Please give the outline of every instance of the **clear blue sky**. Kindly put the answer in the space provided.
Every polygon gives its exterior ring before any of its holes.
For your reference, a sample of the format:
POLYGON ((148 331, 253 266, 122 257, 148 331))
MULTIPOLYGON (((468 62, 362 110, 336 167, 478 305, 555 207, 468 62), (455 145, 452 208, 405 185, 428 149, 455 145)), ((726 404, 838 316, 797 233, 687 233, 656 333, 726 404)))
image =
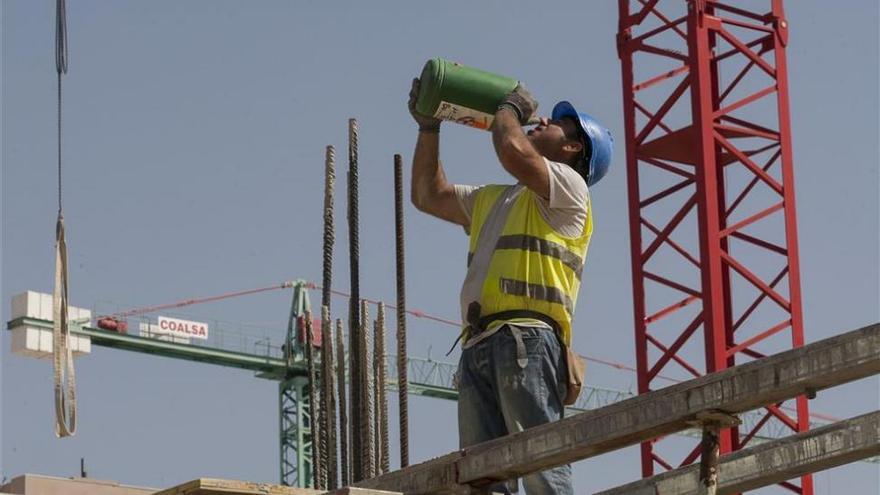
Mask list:
MULTIPOLYGON (((402 152, 408 165, 417 132, 404 106, 410 81, 428 57, 441 56, 524 80, 547 112, 558 99, 571 99, 605 122, 619 139, 613 170, 593 191, 596 227, 581 291, 575 347, 584 354, 634 364, 632 312, 619 59, 615 47, 617 9, 613 2, 487 2, 101 1, 69 0, 70 73, 65 79, 65 209, 68 229, 72 305, 90 307, 105 300, 129 308, 301 278, 320 280, 323 146, 336 144, 340 167, 345 163, 347 118, 360 120, 362 294, 375 299, 394 300, 392 154, 402 152)), ((198 476, 277 482, 277 385, 244 372, 99 348, 77 363, 80 423, 76 438, 57 441, 53 435, 51 363, 12 356, 6 331, 2 341, 2 416, 0 474, 9 477, 27 472, 66 476, 78 474, 79 458, 85 456, 90 476, 163 488, 198 476)), ((878 312, 878 6, 875 0, 830 1, 787 1, 792 114, 806 337, 809 342, 879 320, 878 312)), ((10 296, 27 289, 51 291, 55 211, 55 118, 54 3, 50 0, 2 1, 2 321, 7 321, 10 296)), ((407 206, 409 307, 455 319, 467 243, 461 230, 420 214, 407 206)), ((442 154, 451 180, 462 183, 507 182, 485 132, 448 125, 443 132, 442 154)), ((411 458, 421 461, 457 447, 454 403, 413 397, 410 404, 411 458)), ((281 333, 288 310, 288 294, 279 292, 193 308, 184 313, 192 318, 257 323, 281 333)), ((588 493, 638 478, 638 450, 632 448, 575 465, 576 493, 588 493)), ((844 418, 878 409, 878 378, 819 393, 812 410, 844 418)), ((817 493, 873 494, 879 481, 877 464, 860 463, 816 475, 817 493)), ((451 328, 410 319, 410 354, 440 358, 455 338, 451 328)), ((588 380, 594 386, 635 389, 632 373, 591 365, 588 380)), ((338 201, 335 287, 348 289, 343 203, 338 201)))

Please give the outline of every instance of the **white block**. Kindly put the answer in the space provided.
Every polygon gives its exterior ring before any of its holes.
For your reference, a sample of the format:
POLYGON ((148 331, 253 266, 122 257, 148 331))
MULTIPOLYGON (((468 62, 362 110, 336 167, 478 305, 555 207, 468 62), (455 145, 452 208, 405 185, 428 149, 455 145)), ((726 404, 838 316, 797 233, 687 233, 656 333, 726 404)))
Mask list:
POLYGON ((22 326, 12 330, 11 350, 14 354, 29 357, 39 357, 39 333, 27 327, 22 326))
MULTIPOLYGON (((23 317, 52 321, 54 317, 53 310, 53 295, 33 291, 27 291, 16 295, 12 299, 12 308, 11 318, 12 320, 23 317)), ((91 319, 91 311, 87 309, 72 306, 68 306, 68 319, 72 321, 87 319, 91 319)), ((91 322, 84 322, 87 325, 91 322)))
POLYGON ((53 331, 46 329, 42 329, 27 327, 30 329, 38 331, 40 336, 39 339, 39 352, 43 353, 52 354, 53 352, 53 331))
POLYGON ((54 317, 53 308, 53 297, 51 294, 47 294, 41 293, 40 296, 39 312, 40 316, 38 318, 49 321, 53 321, 54 317))
MULTIPOLYGON (((38 358, 49 358, 53 352, 53 330, 49 329, 23 325, 12 329, 12 350, 15 354, 38 358)), ((49 321, 53 321, 53 295, 32 291, 27 291, 16 295, 12 299, 12 305, 11 321, 24 317, 49 321)), ((70 348, 74 356, 91 353, 91 339, 87 336, 71 334, 69 341, 70 348)), ((91 312, 87 309, 68 306, 68 318, 71 322, 82 321, 81 325, 90 325, 91 312)))
POLYGON ((71 347, 74 356, 79 356, 85 354, 89 354, 91 351, 91 339, 87 336, 75 335, 71 334, 71 347))
MULTIPOLYGON (((53 331, 48 329, 26 326, 18 326, 11 330, 12 334, 12 351, 14 354, 43 359, 51 357, 53 353, 53 331)), ((76 357, 90 353, 91 349, 90 337, 71 334, 69 342, 72 353, 76 357)))
POLYGON ((11 312, 11 320, 14 320, 23 317, 27 316, 27 302, 28 292, 24 292, 16 295, 12 297, 11 312))
POLYGON ((45 358, 51 356, 52 352, 52 336, 51 331, 25 326, 20 326, 12 329, 12 344, 11 349, 14 354, 36 358, 45 358), (46 334, 48 334, 48 347, 46 340, 46 334))
POLYGON ((48 298, 48 304, 46 310, 42 307, 46 305, 44 302, 46 295, 35 291, 27 291, 13 297, 12 308, 12 319, 24 317, 37 319, 52 320, 52 299, 50 295, 48 298))
POLYGON ((53 316, 52 313, 52 302, 47 296, 47 294, 36 292, 31 298, 31 294, 28 294, 28 315, 38 319, 42 319, 51 321, 53 316))
POLYGON ((91 322, 91 311, 86 309, 77 307, 69 306, 68 311, 68 320, 84 326, 90 326, 91 322))

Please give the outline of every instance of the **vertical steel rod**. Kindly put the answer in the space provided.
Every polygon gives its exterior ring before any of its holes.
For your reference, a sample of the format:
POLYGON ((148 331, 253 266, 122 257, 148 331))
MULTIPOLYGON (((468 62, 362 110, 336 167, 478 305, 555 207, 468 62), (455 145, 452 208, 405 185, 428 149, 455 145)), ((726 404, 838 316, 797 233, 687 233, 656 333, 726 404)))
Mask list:
POLYGON ((360 317, 361 330, 359 342, 360 350, 359 360, 362 367, 360 371, 363 378, 361 394, 362 402, 360 416, 363 435, 361 455, 363 463, 363 478, 371 478, 375 476, 375 467, 373 447, 374 436, 373 425, 373 408, 372 375, 371 371, 369 317, 368 305, 367 301, 362 301, 360 317))
POLYGON ((326 489, 326 484, 328 477, 328 457, 327 453, 328 445, 327 414, 327 398, 324 386, 323 359, 323 348, 317 345, 318 349, 313 351, 318 362, 315 367, 315 386, 318 388, 316 392, 318 402, 317 413, 317 420, 316 425, 318 429, 317 441, 318 447, 317 451, 319 472, 318 487, 322 489, 326 489))
POLYGON ((374 462, 374 476, 381 474, 381 393, 382 383, 379 372, 382 355, 379 351, 380 344, 378 326, 378 319, 373 320, 372 337, 372 359, 369 363, 371 368, 368 372, 371 374, 372 412, 372 423, 371 427, 373 436, 371 440, 373 447, 372 451, 374 462))
POLYGON ((334 389, 333 360, 333 334, 330 313, 332 277, 332 260, 334 241, 334 216, 335 150, 333 146, 327 146, 325 150, 325 180, 323 222, 324 224, 322 258, 323 262, 322 279, 322 399, 323 423, 322 449, 323 460, 328 472, 326 488, 333 489, 337 488, 337 473, 335 421, 336 410, 334 389))
POLYGON ((335 164, 335 150, 333 146, 327 146, 325 153, 325 179, 323 219, 324 223, 323 240, 323 248, 322 299, 321 304, 330 310, 331 304, 332 270, 332 258, 335 239, 334 234, 334 210, 335 164))
POLYGON ((700 466, 700 489, 699 493, 702 495, 716 495, 717 491, 718 471, 718 467, 720 451, 719 432, 721 425, 716 422, 707 422, 703 428, 701 447, 702 451, 700 466))
POLYGON ((359 286, 359 246, 358 223, 358 128, 356 119, 349 119, 349 160, 348 183, 348 206, 350 285, 351 294, 349 302, 349 346, 350 360, 350 396, 352 415, 350 428, 352 449, 352 481, 356 482, 364 479, 363 460, 363 434, 360 415, 362 411, 362 392, 363 384, 362 365, 359 361, 361 353, 360 344, 361 338, 359 286))
POLYGON ((328 306, 322 306, 322 340, 321 344, 322 394, 322 428, 325 436, 322 443, 322 453, 327 475, 324 479, 326 489, 337 489, 337 484, 336 423, 335 419, 336 411, 335 380, 333 361, 334 361, 334 352, 332 322, 328 306))
POLYGON ((400 441, 400 467, 405 467, 409 465, 408 418, 408 388, 407 365, 406 322, 405 286, 405 262, 404 237, 402 158, 400 154, 394 154, 395 213, 396 259, 397 325, 397 354, 396 358, 398 378, 398 389, 400 441))
POLYGON ((340 472, 341 486, 348 486, 350 481, 349 448, 349 432, 347 411, 345 379, 346 373, 345 348, 343 330, 343 324, 341 319, 336 319, 336 367, 338 390, 339 418, 339 428, 338 432, 340 447, 340 472))
POLYGON ((378 430, 379 434, 380 456, 376 458, 379 465, 378 473, 382 474, 390 471, 389 448, 387 386, 387 366, 385 340, 386 329, 385 303, 379 302, 375 342, 376 343, 374 357, 378 367, 376 377, 379 407, 378 409, 379 425, 378 430))
POLYGON ((310 311, 305 311, 305 322, 306 359, 307 363, 309 407, 309 433, 311 449, 312 475, 312 487, 319 488, 321 483, 320 476, 321 472, 320 461, 319 442, 317 438, 319 427, 316 420, 318 416, 317 406, 316 387, 317 382, 314 362, 313 339, 311 313, 310 311))

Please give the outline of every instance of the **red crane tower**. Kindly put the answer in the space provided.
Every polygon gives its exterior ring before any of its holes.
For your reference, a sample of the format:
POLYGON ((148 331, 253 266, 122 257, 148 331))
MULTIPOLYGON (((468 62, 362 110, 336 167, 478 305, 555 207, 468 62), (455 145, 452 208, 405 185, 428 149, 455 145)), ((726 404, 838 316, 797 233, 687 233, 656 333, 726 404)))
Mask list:
MULTIPOLYGON (((638 387, 640 394, 653 389, 660 374, 677 373, 696 377, 804 344, 799 273, 786 52, 788 29, 781 0, 743 2, 704 0, 619 0, 618 48, 622 65, 638 387)), ((751 430, 732 428, 721 431, 721 454, 745 447, 761 429, 779 421, 795 433, 809 429, 807 399, 801 396, 789 404, 772 404, 762 411, 763 419, 751 430)), ((694 462, 700 455, 699 445, 677 451, 660 439, 641 445, 642 476, 694 462)), ((797 493, 813 494, 812 478, 808 474, 795 483, 781 484, 797 493)))

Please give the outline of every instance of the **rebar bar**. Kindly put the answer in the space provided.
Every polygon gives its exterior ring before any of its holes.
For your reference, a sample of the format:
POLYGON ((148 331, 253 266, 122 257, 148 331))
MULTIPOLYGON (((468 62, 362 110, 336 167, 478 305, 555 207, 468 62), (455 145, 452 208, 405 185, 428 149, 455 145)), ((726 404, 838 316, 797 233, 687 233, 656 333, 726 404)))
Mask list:
POLYGON ((317 421, 318 412, 317 411, 316 382, 316 372, 314 362, 312 323, 310 311, 306 311, 304 316, 305 320, 304 326, 305 330, 306 354, 308 381, 309 411, 309 432, 311 448, 312 476, 312 486, 319 489, 321 485, 321 475, 319 443, 317 435, 319 428, 317 421))
POLYGON ((323 478, 325 489, 337 489, 337 468, 335 422, 336 407, 333 360, 334 360, 332 322, 329 309, 325 304, 322 308, 321 370, 322 396, 322 439, 321 450, 325 471, 323 478))
POLYGON ((394 154, 395 213, 396 257, 397 319, 397 352, 396 359, 398 379, 398 387, 400 442, 400 468, 409 466, 408 417, 408 390, 407 367, 406 320, 405 287, 404 223, 403 210, 403 192, 402 159, 400 154, 394 154))
POLYGON ((348 486, 350 481, 349 448, 349 433, 347 411, 345 379, 346 374, 345 349, 343 330, 343 323, 341 319, 336 319, 336 373, 338 385, 339 425, 338 432, 340 447, 340 472, 341 486, 348 486))
MULTIPOLYGON (((323 366, 323 348, 318 346, 316 359, 320 361, 315 365, 315 386, 319 388, 316 392, 318 403, 316 424, 318 431, 316 441, 318 447, 316 453, 318 460, 319 475, 316 487, 322 489, 326 489, 326 482, 328 478, 328 463, 327 448, 328 448, 327 411, 326 407, 327 401, 326 393, 323 384, 324 379, 323 366)), ((313 353, 317 352, 313 349, 313 353)))
POLYGON ((372 324, 372 356, 373 358, 369 364, 371 368, 369 371, 371 375, 372 411, 372 423, 371 428, 373 436, 371 441, 373 449, 372 450, 374 462, 373 471, 374 476, 381 474, 381 438, 380 434, 381 430, 381 382, 379 372, 379 362, 382 356, 379 352, 378 325, 378 320, 374 320, 372 324))
POLYGON ((363 461, 363 474, 365 478, 371 478, 375 476, 375 461, 373 447, 374 440, 373 419, 373 409, 374 403, 372 389, 372 380, 370 352, 369 311, 367 301, 362 301, 360 314, 361 332, 359 345, 360 349, 359 361, 362 367, 360 371, 363 378, 362 397, 363 401, 360 415, 362 432, 364 433, 361 453, 363 461))
POLYGON ((720 424, 716 422, 707 422, 703 428, 701 447, 701 457, 699 473, 699 495, 716 495, 718 486, 718 468, 720 451, 719 446, 719 436, 720 424))
POLYGON ((332 260, 334 241, 334 216, 335 148, 328 145, 325 151, 325 178, 323 224, 324 224, 322 257, 323 261, 322 280, 322 384, 322 461, 327 471, 324 480, 326 484, 325 488, 333 489, 337 487, 337 475, 335 420, 336 413, 334 388, 333 361, 333 333, 331 327, 330 313, 332 277, 332 260))
POLYGON ((335 176, 335 150, 333 146, 327 145, 325 155, 325 179, 323 223, 324 221, 323 242, 323 247, 322 300, 321 305, 327 307, 329 312, 331 305, 332 269, 332 258, 335 239, 334 232, 334 198, 335 176))
POLYGON ((350 380, 350 397, 352 413, 350 430, 353 455, 351 459, 352 469, 352 481, 356 482, 364 479, 363 460, 362 456, 364 435, 359 415, 363 411, 362 400, 363 377, 362 372, 362 365, 359 361, 361 355, 360 342, 361 338, 359 284, 359 246, 358 223, 358 128, 356 119, 349 119, 348 213, 350 278, 351 297, 349 303, 349 326, 350 380))
POLYGON ((378 306, 377 322, 377 326, 375 338, 376 343, 374 357, 379 368, 376 376, 378 394, 379 410, 378 414, 379 418, 379 433, 380 441, 378 442, 380 446, 379 467, 378 473, 382 474, 390 472, 388 418, 387 383, 387 369, 385 339, 386 335, 385 306, 381 301, 378 306))

